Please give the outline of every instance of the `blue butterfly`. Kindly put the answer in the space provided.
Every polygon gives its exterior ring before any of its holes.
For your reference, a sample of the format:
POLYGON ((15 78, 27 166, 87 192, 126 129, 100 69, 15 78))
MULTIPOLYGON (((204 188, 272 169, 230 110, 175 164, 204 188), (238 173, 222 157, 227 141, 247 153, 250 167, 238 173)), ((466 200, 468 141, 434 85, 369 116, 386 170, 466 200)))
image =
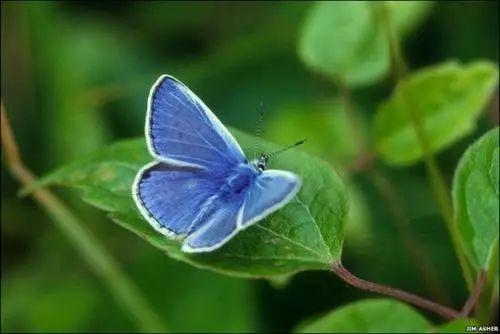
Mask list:
POLYGON ((148 101, 145 132, 148 149, 155 160, 142 168, 138 173, 132 187, 133 198, 145 219, 159 232, 171 238, 183 240, 182 251, 191 253, 212 251, 222 246, 240 231, 252 225, 285 205, 294 197, 301 187, 301 179, 293 173, 279 170, 265 170, 270 155, 262 154, 258 159, 248 162, 242 150, 234 138, 205 104, 181 82, 171 76, 163 75, 156 82, 151 89, 148 101))

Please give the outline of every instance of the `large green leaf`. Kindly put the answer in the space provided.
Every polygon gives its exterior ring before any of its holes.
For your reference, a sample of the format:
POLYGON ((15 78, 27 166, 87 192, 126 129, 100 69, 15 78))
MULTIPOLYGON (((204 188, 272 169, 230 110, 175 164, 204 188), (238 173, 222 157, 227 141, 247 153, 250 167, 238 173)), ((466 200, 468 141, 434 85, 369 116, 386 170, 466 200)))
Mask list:
MULTIPOLYGON (((228 274, 249 277, 272 277, 310 269, 328 269, 331 263, 340 258, 343 236, 343 228, 347 213, 347 197, 341 179, 329 165, 316 158, 296 150, 285 152, 271 163, 271 167, 293 171, 302 177, 303 185, 297 196, 283 208, 263 221, 244 231, 219 250, 208 254, 186 254, 180 251, 180 243, 168 239, 153 230, 140 216, 131 197, 131 186, 138 169, 152 159, 146 151, 145 140, 141 138, 121 142, 106 148, 87 158, 63 168, 42 179, 36 186, 58 184, 79 188, 84 191, 84 200, 111 213, 111 217, 123 227, 137 234, 176 259, 201 267, 211 269, 228 274)), ((232 131, 249 156, 253 155, 254 138, 236 131, 232 131)), ((277 146, 263 142, 265 152, 275 150, 277 146)))
POLYGON ((298 327, 297 331, 303 333, 324 333, 339 332, 343 333, 392 332, 399 333, 408 332, 412 333, 419 332, 423 332, 430 328, 430 323, 421 315, 411 307, 401 302, 389 299, 373 299, 371 300, 364 300, 352 303, 334 310, 323 316, 315 320, 303 323, 298 327))
POLYGON ((336 81, 340 81, 352 86, 367 85, 383 78, 388 72, 390 65, 390 58, 388 44, 380 18, 380 12, 381 6, 385 6, 393 23, 393 27, 398 34, 405 34, 418 24, 427 12, 430 6, 430 2, 423 1, 395 2, 384 2, 372 3, 368 1, 346 1, 330 2, 326 1, 314 4, 304 24, 300 38, 298 49, 299 55, 306 64, 314 70, 330 77, 336 81))
POLYGON ((460 235, 470 260, 478 268, 487 269, 489 261, 492 256, 499 256, 492 252, 498 240, 499 234, 499 142, 499 127, 491 130, 470 146, 460 160, 453 181, 453 199, 455 219, 460 235))
POLYGON ((439 152, 471 132, 475 126, 475 122, 491 95, 497 83, 498 75, 497 67, 494 63, 479 61, 466 65, 451 61, 440 65, 424 69, 416 72, 398 84, 390 99, 380 105, 374 120, 375 134, 377 150, 387 163, 395 165, 403 165, 410 164, 422 158, 423 153, 412 122, 412 115, 416 115, 421 121, 424 134, 432 152, 439 152))

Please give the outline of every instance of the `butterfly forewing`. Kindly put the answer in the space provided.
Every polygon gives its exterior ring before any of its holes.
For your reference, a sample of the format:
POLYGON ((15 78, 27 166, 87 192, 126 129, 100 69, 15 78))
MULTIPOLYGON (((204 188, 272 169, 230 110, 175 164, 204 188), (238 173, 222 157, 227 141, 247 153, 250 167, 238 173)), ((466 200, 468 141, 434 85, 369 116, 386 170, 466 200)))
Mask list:
POLYGON ((151 153, 159 160, 181 165, 198 166, 209 168, 225 168, 239 164, 245 160, 243 152, 233 137, 200 99, 184 85, 172 77, 168 76, 161 76, 150 92, 148 107, 148 116, 146 120, 146 136, 151 153))

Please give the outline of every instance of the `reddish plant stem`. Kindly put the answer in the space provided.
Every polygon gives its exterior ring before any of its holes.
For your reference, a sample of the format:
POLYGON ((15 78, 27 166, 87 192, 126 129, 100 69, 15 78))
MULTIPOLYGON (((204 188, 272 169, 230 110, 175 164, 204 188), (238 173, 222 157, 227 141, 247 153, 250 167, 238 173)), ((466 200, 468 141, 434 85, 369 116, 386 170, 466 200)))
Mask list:
POLYGON ((332 265, 332 271, 343 280, 347 283, 357 288, 389 296, 406 302, 435 313, 448 320, 454 319, 460 317, 461 313, 453 309, 437 303, 428 300, 419 296, 388 286, 364 280, 356 276, 345 268, 339 260, 332 265))
POLYGON ((482 270, 478 273, 477 277, 476 282, 474 289, 471 293, 467 301, 460 312, 461 316, 467 317, 472 311, 476 305, 480 297, 487 279, 487 272, 483 270, 482 270))

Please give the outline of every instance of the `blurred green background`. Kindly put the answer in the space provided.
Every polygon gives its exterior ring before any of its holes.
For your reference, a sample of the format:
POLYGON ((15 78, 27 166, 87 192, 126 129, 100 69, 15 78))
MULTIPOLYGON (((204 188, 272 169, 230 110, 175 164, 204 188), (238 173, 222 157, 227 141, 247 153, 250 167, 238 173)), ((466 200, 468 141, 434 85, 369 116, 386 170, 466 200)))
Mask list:
MULTIPOLYGON (((370 137, 362 127, 357 135, 348 133, 345 116, 337 112, 338 96, 337 87, 325 78, 310 71, 298 57, 297 46, 300 30, 312 3, 302 2, 23 2, 1 2, 2 75, 1 80, 2 97, 25 162, 38 176, 117 139, 142 136, 147 95, 151 85, 160 74, 168 73, 183 81, 204 100, 224 123, 252 134, 256 128, 259 102, 265 102, 264 137, 284 145, 309 133, 316 133, 302 149, 323 157, 342 172, 354 154, 358 136, 370 137)), ((347 286, 329 272, 305 272, 280 285, 261 280, 246 280, 228 277, 197 269, 170 259, 153 247, 109 221, 102 213, 81 202, 70 192, 57 190, 106 245, 172 330, 180 331, 289 331, 303 320, 368 295, 347 286)), ((136 330, 135 325, 43 212, 30 198, 17 198, 18 185, 2 165, 1 221, 2 237, 1 327, 5 331, 39 331, 136 330)), ((459 308, 466 296, 458 265, 427 181, 423 163, 411 167, 383 170, 394 186, 401 205, 410 222, 413 233, 439 281, 439 287, 432 288, 423 281, 386 202, 370 178, 363 173, 351 173, 349 178, 357 213, 349 226, 343 258, 347 268, 364 278, 387 283, 436 299, 459 308)), ((498 2, 436 2, 417 29, 404 40, 403 49, 410 67, 414 69, 452 59, 467 61, 481 58, 498 62, 498 2)), ((362 124, 371 119, 378 103, 390 93, 392 84, 387 79, 379 84, 354 90, 352 94, 362 124)), ((475 132, 440 154, 439 161, 449 181, 452 177, 457 161, 470 142, 498 122, 485 111, 475 132)), ((498 108, 498 93, 495 101, 487 108, 498 108)))

